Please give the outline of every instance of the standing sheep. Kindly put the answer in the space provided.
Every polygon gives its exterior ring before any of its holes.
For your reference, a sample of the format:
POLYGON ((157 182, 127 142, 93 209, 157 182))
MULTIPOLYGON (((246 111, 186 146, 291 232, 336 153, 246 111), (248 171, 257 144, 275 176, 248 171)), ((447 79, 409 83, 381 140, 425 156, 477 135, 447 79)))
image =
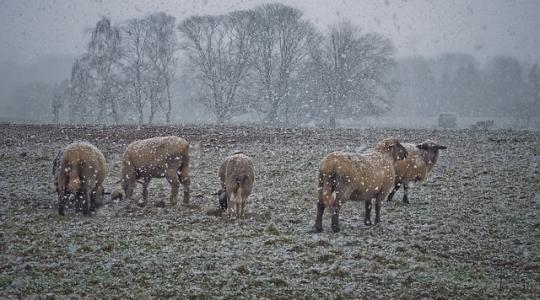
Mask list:
POLYGON ((102 205, 104 192, 103 183, 107 170, 107 166, 104 156, 101 151, 91 144, 86 142, 77 142, 68 145, 63 149, 58 152, 53 162, 53 176, 55 176, 55 185, 58 196, 58 211, 60 215, 65 215, 65 209, 66 201, 71 194, 75 195, 78 207, 82 206, 83 213, 87 215, 93 210, 102 205))
POLYGON ((394 185, 395 174, 393 165, 395 161, 407 157, 407 152, 396 138, 388 138, 377 144, 374 152, 363 154, 336 152, 331 153, 322 160, 320 165, 318 189, 319 193, 318 209, 315 224, 316 231, 322 232, 322 218, 325 208, 332 208, 332 228, 334 232, 339 232, 339 211, 342 204, 345 200, 365 201, 365 216, 364 223, 371 226, 371 217, 372 199, 376 198, 375 211, 375 224, 380 223, 380 211, 381 203, 387 197, 394 185))
POLYGON ((388 197, 388 201, 391 201, 395 193, 402 184, 404 188, 403 203, 409 204, 408 195, 408 189, 411 182, 421 182, 425 181, 428 175, 432 170, 438 159, 439 151, 447 148, 446 146, 442 146, 431 140, 427 140, 422 143, 417 145, 408 143, 404 143, 403 146, 407 149, 408 157, 403 160, 399 160, 394 163, 395 173, 396 171, 395 185, 388 197))
POLYGON ((254 181, 254 169, 252 159, 242 153, 237 153, 225 159, 225 160, 220 167, 218 174, 220 178, 222 188, 219 193, 220 205, 222 210, 226 209, 229 218, 234 215, 243 219, 248 196, 251 194, 254 181))
POLYGON ((148 196, 148 186, 152 178, 161 178, 165 177, 171 186, 170 202, 172 206, 176 206, 178 191, 181 183, 184 188, 184 203, 188 205, 190 198, 189 156, 189 144, 185 139, 174 136, 168 136, 164 137, 158 137, 135 141, 129 144, 123 156, 122 167, 121 183, 123 191, 115 191, 112 196, 113 199, 122 198, 125 194, 125 198, 131 201, 133 190, 138 179, 142 179, 143 191, 143 205, 146 204, 148 196))

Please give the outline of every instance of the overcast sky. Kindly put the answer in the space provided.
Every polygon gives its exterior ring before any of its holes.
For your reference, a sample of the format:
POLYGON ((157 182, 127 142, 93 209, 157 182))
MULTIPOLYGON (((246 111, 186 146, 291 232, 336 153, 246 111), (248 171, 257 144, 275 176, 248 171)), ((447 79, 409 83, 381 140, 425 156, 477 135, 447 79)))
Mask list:
MULTIPOLYGON (((277 2, 297 6, 304 11, 306 18, 310 19, 323 30, 330 24, 345 19, 350 19, 365 30, 382 33, 393 40, 400 56, 407 56, 416 54, 434 56, 442 52, 457 51, 472 53, 482 61, 494 55, 509 54, 530 62, 540 62, 540 0, 517 0, 513 1, 485 0, 341 0, 282 0, 277 2)), ((80 55, 88 40, 88 32, 101 16, 107 16, 117 23, 132 17, 141 16, 154 12, 163 11, 173 15, 179 20, 195 14, 221 14, 232 10, 250 8, 269 1, 255 0, 180 0, 169 1, 98 0, 0 0, 0 61, 13 60, 24 63, 31 63, 41 56, 52 54, 80 55)))

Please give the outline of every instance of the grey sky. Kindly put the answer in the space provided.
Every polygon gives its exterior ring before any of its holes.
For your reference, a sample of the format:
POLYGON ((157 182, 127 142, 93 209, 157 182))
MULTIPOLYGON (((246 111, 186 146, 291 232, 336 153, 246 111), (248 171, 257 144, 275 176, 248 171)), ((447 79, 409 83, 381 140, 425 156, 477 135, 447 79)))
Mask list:
MULTIPOLYGON (((497 54, 509 54, 530 62, 540 62, 540 0, 507 1, 491 0, 439 0, 435 1, 417 0, 363 0, 343 0, 339 1, 325 0, 281 0, 273 1, 296 6, 305 11, 305 16, 324 30, 329 24, 345 19, 350 19, 367 31, 380 32, 393 40, 398 50, 398 57, 416 54, 433 56, 445 51, 458 51, 474 53, 482 61, 497 54)), ((51 54, 64 54, 77 55, 83 52, 88 38, 88 29, 92 28, 101 16, 110 16, 115 23, 134 17, 158 11, 164 11, 180 19, 197 14, 218 14, 237 9, 250 8, 268 1, 258 0, 178 0, 174 1, 76 0, 0 0, 0 61, 11 60, 30 63, 40 56, 51 54)))

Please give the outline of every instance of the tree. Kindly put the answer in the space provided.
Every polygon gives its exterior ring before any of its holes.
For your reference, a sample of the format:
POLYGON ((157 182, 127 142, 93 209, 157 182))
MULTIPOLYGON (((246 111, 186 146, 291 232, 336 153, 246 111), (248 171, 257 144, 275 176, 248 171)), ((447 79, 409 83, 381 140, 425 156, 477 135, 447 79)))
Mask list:
POLYGON ((253 64, 261 82, 264 106, 260 108, 267 113, 267 119, 271 124, 276 121, 280 108, 284 103, 286 108, 285 118, 288 123, 288 110, 290 106, 290 83, 294 73, 307 55, 307 44, 309 36, 314 30, 309 22, 302 20, 302 13, 299 9, 276 3, 262 5, 256 9, 257 31, 254 48, 256 55, 253 56, 253 64))
POLYGON ((201 100, 213 110, 218 123, 222 124, 241 111, 241 105, 238 101, 237 96, 238 90, 247 73, 251 56, 253 52, 255 27, 254 25, 255 19, 253 11, 236 11, 227 15, 221 16, 193 16, 183 21, 178 27, 186 40, 185 47, 190 64, 197 81, 202 87, 197 98, 201 100))
POLYGON ((394 62, 393 58, 394 48, 391 41, 378 34, 361 34, 360 29, 349 22, 343 22, 330 27, 330 34, 325 37, 321 37, 311 48, 310 56, 317 68, 316 76, 326 100, 325 108, 329 116, 329 126, 336 127, 336 119, 339 115, 348 116, 363 114, 379 114, 389 109, 390 98, 395 90, 395 83, 388 80, 387 73, 394 62), (319 43, 321 47, 313 47, 319 43))
POLYGON ((93 88, 93 83, 87 56, 82 56, 76 59, 72 67, 68 90, 69 96, 69 114, 71 123, 86 123, 87 118, 92 111, 92 107, 95 105, 92 101, 91 92, 93 88))
MULTIPOLYGON (((148 51, 153 67, 163 84, 166 92, 167 107, 166 112, 166 122, 170 124, 170 116, 172 107, 171 102, 171 84, 174 79, 177 62, 175 54, 178 49, 178 44, 175 29, 174 31, 175 22, 175 18, 164 13, 149 15, 148 20, 150 28, 149 34, 148 51)), ((155 106, 151 105, 151 120, 156 110, 155 106)))
POLYGON ((138 114, 138 125, 141 126, 144 122, 144 110, 148 97, 148 86, 153 84, 150 77, 150 72, 152 71, 150 62, 148 58, 149 28, 147 19, 134 18, 129 20, 123 28, 124 36, 124 46, 123 69, 126 77, 129 95, 132 103, 138 114))
POLYGON ((117 97, 112 92, 116 83, 114 74, 119 66, 118 64, 121 57, 121 45, 120 32, 118 28, 112 25, 109 18, 103 17, 97 23, 91 34, 91 38, 88 47, 88 63, 94 74, 93 78, 96 89, 96 94, 99 111, 97 118, 98 122, 102 121, 106 110, 107 104, 110 108, 114 122, 118 123, 120 119, 117 104, 117 97))
POLYGON ((52 102, 51 105, 53 117, 53 123, 58 124, 60 121, 60 114, 62 109, 63 109, 66 98, 68 98, 69 88, 69 80, 65 80, 60 83, 54 85, 51 92, 51 98, 52 102))

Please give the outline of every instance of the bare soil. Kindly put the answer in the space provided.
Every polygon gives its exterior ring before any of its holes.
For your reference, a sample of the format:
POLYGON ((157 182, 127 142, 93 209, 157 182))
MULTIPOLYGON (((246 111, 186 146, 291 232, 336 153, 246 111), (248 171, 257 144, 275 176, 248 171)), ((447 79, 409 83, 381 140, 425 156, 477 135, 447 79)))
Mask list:
MULTIPOLYGON (((505 131, 366 129, 282 129, 276 128, 196 126, 145 127, 140 130, 129 126, 50 126, 0 124, 0 298, 80 297, 115 298, 263 298, 274 299, 297 298, 540 298, 540 132, 505 131), (70 208, 64 217, 58 216, 51 174, 51 161, 58 148, 75 140, 87 140, 104 152, 110 168, 105 187, 109 192, 117 188, 121 155, 128 143, 138 139, 169 134, 185 137, 192 142, 192 198, 190 204, 171 207, 168 198, 170 188, 164 179, 154 179, 150 186, 150 201, 144 208, 106 199, 106 205, 88 218, 70 208), (342 231, 338 234, 331 232, 329 214, 325 214, 323 234, 313 230, 316 209, 318 165, 323 156, 334 150, 363 151, 389 135, 408 142, 418 142, 430 138, 447 146, 428 181, 409 190, 411 205, 402 205, 400 191, 394 201, 383 203, 382 224, 371 227, 363 225, 364 204, 355 202, 344 203, 341 216, 342 231), (255 159, 256 177, 254 191, 249 200, 247 219, 229 220, 217 215, 219 183, 217 173, 220 161, 237 150, 242 150, 255 159), (165 208, 156 205, 165 200, 165 208)), ((135 198, 141 198, 139 184, 135 198)))

